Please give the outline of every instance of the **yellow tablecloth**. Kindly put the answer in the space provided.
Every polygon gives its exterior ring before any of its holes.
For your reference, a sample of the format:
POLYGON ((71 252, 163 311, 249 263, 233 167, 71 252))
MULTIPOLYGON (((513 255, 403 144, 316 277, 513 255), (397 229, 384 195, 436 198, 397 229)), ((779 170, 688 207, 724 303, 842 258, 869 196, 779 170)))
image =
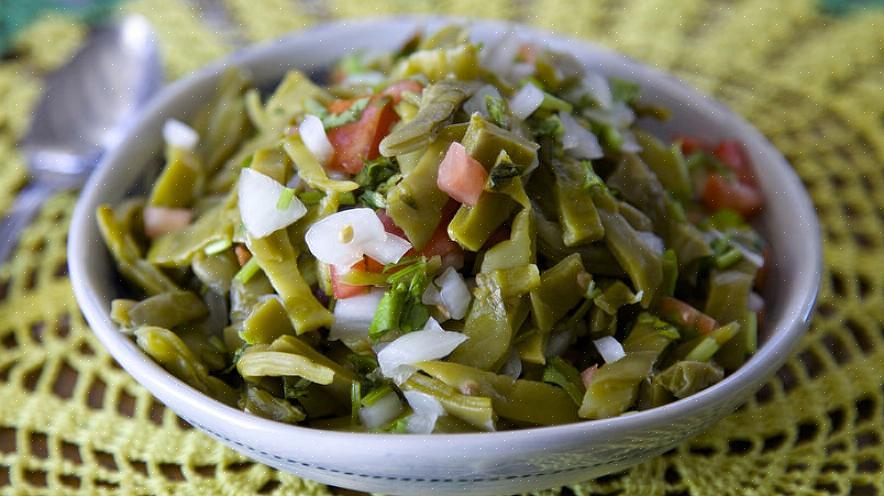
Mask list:
MULTIPOLYGON (((398 12, 440 12, 512 19, 602 43, 672 72, 728 103, 769 137, 795 166, 814 200, 823 227, 826 266, 817 315, 797 354, 747 405, 709 431, 661 457, 620 474, 561 490, 561 494, 690 495, 749 494, 884 494, 884 154, 884 10, 857 12, 838 19, 829 17, 811 0, 672 1, 452 0, 222 0, 234 23, 212 24, 194 7, 211 3, 180 0, 137 0, 126 3, 122 10, 143 13, 159 31, 169 78, 177 78, 232 50, 235 42, 266 40, 329 19, 398 12)), ((115 364, 86 327, 73 298, 65 266, 66 228, 76 194, 55 197, 25 234, 14 258, 0 269, 0 494, 30 494, 327 494, 328 488, 250 462, 181 422, 115 364)), ((20 35, 14 52, 0 61, 0 209, 6 209, 24 180, 24 161, 17 147, 46 73, 66 60, 84 36, 85 28, 58 14, 42 19, 20 35)))

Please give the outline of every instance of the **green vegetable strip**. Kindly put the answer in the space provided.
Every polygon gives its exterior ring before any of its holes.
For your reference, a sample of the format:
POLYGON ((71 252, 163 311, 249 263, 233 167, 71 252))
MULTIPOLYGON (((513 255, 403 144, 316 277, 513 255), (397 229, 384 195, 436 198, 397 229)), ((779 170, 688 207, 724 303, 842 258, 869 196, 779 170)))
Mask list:
POLYGON ((585 273, 579 254, 575 254, 566 258, 540 275, 540 286, 530 292, 532 315, 536 327, 543 333, 547 333, 552 330, 554 324, 562 318, 583 299, 584 287, 580 285, 579 277, 585 273))
POLYGON ((549 362, 543 373, 543 381, 549 383, 554 384, 562 388, 574 402, 578 406, 582 404, 582 400, 585 393, 585 389, 581 380, 580 373, 570 364, 559 357, 553 357, 549 362))
POLYGON ((414 170, 397 185, 391 189, 387 197, 387 213, 405 233, 407 238, 417 250, 422 249, 432 236, 441 218, 442 209, 448 201, 448 195, 440 190, 436 185, 439 166, 451 143, 460 137, 458 130, 452 130, 453 134, 445 133, 429 145, 414 170))
POLYGON ((283 335, 291 335, 295 333, 284 306, 278 298, 272 297, 266 297, 256 304, 249 315, 243 322, 242 328, 239 333, 240 337, 249 345, 260 344, 269 344, 283 335))
POLYGON ((735 271, 715 271, 709 279, 709 293, 705 308, 706 313, 721 323, 739 322, 741 329, 737 337, 726 344, 716 356, 716 360, 727 370, 733 370, 743 363, 748 352, 747 348, 748 340, 746 333, 751 329, 745 319, 749 312, 748 303, 750 294, 754 285, 754 275, 735 271))
POLYGON ((298 135, 287 137, 283 139, 283 148, 295 165, 296 170, 303 181, 312 187, 326 192, 326 194, 330 194, 334 192, 344 192, 356 190, 359 186, 357 183, 350 181, 342 181, 329 179, 325 171, 321 165, 303 143, 298 135))
POLYGON ((334 372, 329 368, 316 364, 302 356, 296 354, 270 351, 257 351, 243 354, 237 363, 237 369, 244 378, 271 376, 277 377, 284 376, 298 376, 319 384, 329 384, 333 381, 334 372))
POLYGON ((267 276, 281 298, 291 321, 297 333, 302 334, 331 326, 333 319, 331 312, 318 302, 298 270, 297 263, 297 254, 289 241, 288 235, 283 229, 261 239, 248 238, 248 245, 253 257, 267 276))
POLYGON ((595 373, 583 399, 579 412, 580 418, 591 419, 607 418, 621 414, 633 404, 637 396, 639 384, 649 378, 655 362, 672 340, 672 335, 665 326, 660 330, 655 318, 639 318, 623 344, 626 355, 617 361, 602 365, 595 373))
POLYGON ((685 398, 720 381, 724 375, 723 369, 713 363, 683 360, 675 363, 655 377, 653 382, 663 387, 677 398, 685 398))
POLYGON ((166 234, 154 240, 147 254, 147 260, 153 264, 165 267, 185 267, 189 265, 197 254, 214 243, 233 239, 234 219, 239 215, 235 207, 235 195, 231 194, 228 198, 201 216, 192 224, 181 230, 166 234))
POLYGON ((566 392, 559 388, 542 382, 525 380, 515 380, 509 377, 446 361, 430 361, 417 364, 420 369, 451 387, 490 398, 495 412, 502 417, 515 421, 541 425, 552 425, 578 421, 575 405, 566 392))
POLYGON ((301 339, 290 335, 282 335, 271 344, 269 350, 298 354, 321 366, 328 368, 334 372, 334 376, 331 383, 327 386, 328 392, 334 396, 339 402, 345 403, 351 390, 351 383, 357 382, 357 378, 351 370, 341 365, 312 347, 301 339))
POLYGON ((427 147, 431 143, 436 140, 437 136, 450 121, 454 113, 461 104, 465 100, 475 91, 477 85, 454 80, 443 80, 426 88, 423 93, 419 110, 413 119, 395 130, 382 140, 379 146, 380 153, 386 157, 397 156, 427 147))
POLYGON ((463 420, 479 430, 493 431, 496 418, 491 399, 487 397, 461 394, 457 389, 437 379, 421 374, 414 374, 400 387, 405 391, 412 390, 431 395, 439 401, 448 414, 463 420))
POLYGON ((170 291, 180 291, 179 287, 157 267, 142 259, 140 251, 130 232, 125 232, 115 218, 113 211, 108 205, 100 205, 97 210, 96 215, 100 233, 122 275, 142 289, 149 295, 155 295, 170 291))
POLYGON ((656 297, 663 284, 663 264, 661 256, 651 251, 627 221, 618 213, 603 208, 598 211, 605 230, 605 243, 621 266, 629 275, 634 287, 643 292, 642 306, 647 308, 656 297))
POLYGON ((127 312, 132 326, 153 326, 171 329, 182 324, 200 319, 206 315, 208 311, 202 299, 190 291, 173 291, 152 296, 133 305, 127 312))
POLYGON ((693 195, 692 186, 685 159, 678 144, 667 146, 650 134, 637 129, 634 133, 638 143, 642 148, 640 156, 653 172, 665 188, 677 198, 682 201, 689 201, 693 195))
POLYGON ((167 159, 165 167, 153 187, 149 199, 149 205, 158 207, 179 208, 188 208, 201 193, 205 179, 202 165, 198 156, 191 151, 169 146, 166 151, 167 159))
POLYGON ((462 332, 470 338, 460 345, 449 357, 450 361, 486 370, 496 370, 506 358, 515 332, 521 324, 518 320, 518 313, 510 310, 516 307, 526 305, 525 297, 521 296, 504 299, 501 289, 493 279, 485 279, 485 285, 474 290, 474 299, 466 318, 462 332))
POLYGON ((468 154, 478 161, 489 171, 495 166, 502 151, 506 152, 512 163, 526 167, 534 163, 537 159, 538 145, 523 138, 512 132, 497 126, 485 120, 479 114, 474 114, 471 119, 462 142, 468 154))

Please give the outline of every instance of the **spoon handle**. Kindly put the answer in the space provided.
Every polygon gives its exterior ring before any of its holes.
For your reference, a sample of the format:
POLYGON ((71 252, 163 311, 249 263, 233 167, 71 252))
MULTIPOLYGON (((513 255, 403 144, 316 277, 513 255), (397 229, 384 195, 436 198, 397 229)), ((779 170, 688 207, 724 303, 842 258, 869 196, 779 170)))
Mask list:
POLYGON ((5 262, 17 245, 22 232, 31 222, 47 199, 58 191, 58 187, 37 181, 29 184, 19 193, 7 215, 0 220, 0 263, 5 262))

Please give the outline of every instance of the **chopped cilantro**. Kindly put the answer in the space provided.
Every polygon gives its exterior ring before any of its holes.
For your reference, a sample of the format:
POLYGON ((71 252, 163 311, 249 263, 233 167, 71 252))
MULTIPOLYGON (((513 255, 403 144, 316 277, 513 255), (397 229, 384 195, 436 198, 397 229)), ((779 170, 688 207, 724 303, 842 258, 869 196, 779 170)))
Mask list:
POLYGON ((632 104, 638 99, 641 88, 637 83, 630 81, 614 77, 610 77, 608 81, 610 86, 613 98, 616 101, 621 101, 628 104, 632 104))
POLYGON ((485 104, 492 122, 497 125, 503 128, 509 128, 509 117, 507 111, 507 104, 502 98, 491 95, 485 95, 485 104))

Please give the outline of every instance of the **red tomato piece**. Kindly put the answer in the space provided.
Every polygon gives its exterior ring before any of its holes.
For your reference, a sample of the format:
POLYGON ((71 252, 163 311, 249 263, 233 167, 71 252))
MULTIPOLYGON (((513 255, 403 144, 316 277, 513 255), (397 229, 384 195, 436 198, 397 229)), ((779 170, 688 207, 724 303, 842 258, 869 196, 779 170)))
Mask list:
POLYGON ((706 149, 706 145, 701 141, 699 139, 687 136, 679 136, 675 138, 676 142, 680 143, 682 153, 686 156, 698 151, 702 151, 706 149))
POLYGON ((671 323, 683 328, 695 330, 704 335, 708 335, 719 326, 716 320, 687 303, 678 299, 671 297, 663 297, 660 302, 660 306, 659 310, 661 317, 671 323))
POLYGON ((389 132, 392 126, 400 119, 393 108, 389 98, 372 97, 368 105, 364 110, 359 120, 328 130, 328 138, 336 152, 329 166, 333 170, 340 170, 352 174, 357 174, 364 166, 364 162, 378 157, 379 153, 378 148, 379 143, 389 132))
POLYGON ((740 181, 749 184, 755 184, 756 180, 751 168, 749 161, 741 144, 732 140, 724 140, 718 144, 713 153, 715 157, 735 172, 740 181))
POLYGON ((762 194, 755 186, 741 181, 731 181, 719 174, 711 174, 706 181, 701 195, 706 208, 715 211, 725 208, 730 208, 740 213, 743 217, 748 218, 757 213, 762 209, 764 201, 762 194))
MULTIPOLYGON (((336 299, 344 299, 363 294, 368 292, 369 288, 365 286, 352 285, 342 282, 342 276, 337 273, 334 266, 329 266, 332 284, 333 294, 336 299)), ((366 265, 365 260, 357 263, 350 270, 366 270, 366 265)))
POLYGON ((411 79, 406 79, 393 83, 380 93, 383 95, 392 97, 394 105, 395 104, 402 100, 402 93, 409 92, 419 95, 423 92, 423 87, 418 81, 411 79))
POLYGON ((475 206, 479 200, 487 178, 487 173, 484 167, 476 160, 467 154, 462 144, 454 142, 449 148, 439 167, 437 182, 437 186, 452 198, 466 205, 475 206))

